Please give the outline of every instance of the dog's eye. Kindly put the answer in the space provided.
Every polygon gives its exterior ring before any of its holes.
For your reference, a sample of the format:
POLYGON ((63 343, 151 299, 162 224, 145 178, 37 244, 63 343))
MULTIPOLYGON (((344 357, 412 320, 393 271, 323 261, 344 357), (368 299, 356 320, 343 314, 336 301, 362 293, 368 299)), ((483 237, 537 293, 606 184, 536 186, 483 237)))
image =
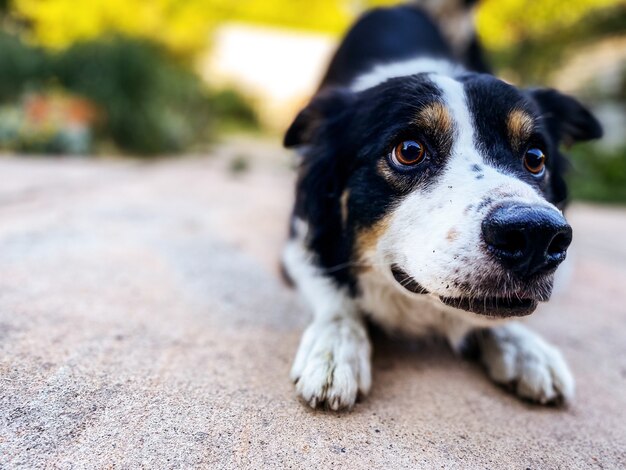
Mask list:
POLYGON ((394 163, 401 166, 410 166, 418 164, 424 159, 425 153, 425 147, 419 142, 412 140, 408 140, 400 143, 393 149, 391 157, 394 163))
POLYGON ((535 175, 539 175, 543 173, 545 166, 545 155, 540 149, 536 148, 530 148, 526 153, 524 157, 524 165, 527 170, 531 173, 535 175))

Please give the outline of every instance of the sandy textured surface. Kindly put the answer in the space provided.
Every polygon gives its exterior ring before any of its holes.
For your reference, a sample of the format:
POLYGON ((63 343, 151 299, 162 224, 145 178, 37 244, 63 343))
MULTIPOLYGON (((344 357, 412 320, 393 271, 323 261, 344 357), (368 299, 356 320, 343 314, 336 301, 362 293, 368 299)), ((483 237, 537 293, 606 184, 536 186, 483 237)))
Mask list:
POLYGON ((294 294, 283 286, 276 275, 276 258, 285 229, 293 182, 286 158, 271 147, 254 145, 235 151, 252 157, 251 170, 236 176, 229 171, 229 149, 218 151, 218 157, 173 160, 157 163, 1 158, 0 172, 0 468, 330 468, 564 468, 625 468, 626 460, 626 210, 573 206, 570 216, 575 232, 571 285, 528 322, 562 349, 577 379, 577 398, 569 409, 547 409, 523 403, 489 382, 478 365, 457 359, 439 342, 392 341, 381 337, 375 341, 374 384, 371 395, 350 413, 313 412, 297 401, 287 373, 308 315, 294 294))

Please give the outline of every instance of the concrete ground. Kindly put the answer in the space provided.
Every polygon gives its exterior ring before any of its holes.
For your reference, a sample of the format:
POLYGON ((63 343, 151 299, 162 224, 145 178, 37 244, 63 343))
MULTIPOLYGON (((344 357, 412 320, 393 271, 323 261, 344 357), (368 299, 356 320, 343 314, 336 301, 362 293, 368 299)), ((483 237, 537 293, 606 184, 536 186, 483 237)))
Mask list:
POLYGON ((350 413, 313 412, 296 399, 287 372, 309 315, 295 295, 278 280, 276 266, 292 192, 292 175, 287 156, 270 144, 252 143, 217 148, 216 155, 151 163, 105 160, 0 158, 0 468, 394 468, 550 469, 625 468, 626 458, 626 210, 575 204, 569 213, 575 232, 571 285, 528 321, 562 350, 577 379, 577 399, 567 409, 545 408, 523 403, 490 382, 476 363, 457 360, 440 342, 376 339, 372 394, 350 413), (237 161, 249 160, 249 171, 235 172, 237 161))

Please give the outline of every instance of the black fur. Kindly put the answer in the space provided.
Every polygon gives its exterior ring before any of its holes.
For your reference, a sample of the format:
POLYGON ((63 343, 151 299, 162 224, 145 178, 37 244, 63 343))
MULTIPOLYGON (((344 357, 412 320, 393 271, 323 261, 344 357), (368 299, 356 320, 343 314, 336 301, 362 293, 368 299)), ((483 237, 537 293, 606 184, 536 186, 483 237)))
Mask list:
POLYGON ((465 67, 469 70, 481 73, 492 73, 491 67, 490 67, 485 58, 483 50, 477 35, 474 33, 465 51, 461 55, 461 59, 465 67))
POLYGON ((602 136, 602 129, 596 118, 575 99, 551 89, 520 90, 487 74, 471 74, 459 78, 464 81, 469 107, 475 119, 476 137, 484 154, 491 164, 504 168, 530 184, 539 187, 550 202, 561 208, 565 206, 567 199, 567 189, 564 177, 569 164, 560 149, 562 143, 571 144, 575 142, 596 139, 602 136), (546 164, 549 170, 549 177, 538 179, 523 170, 519 163, 526 149, 512 149, 506 137, 506 118, 513 109, 521 109, 536 118, 535 133, 531 140, 532 144, 545 150, 547 155, 546 164))
POLYGON ((321 89, 331 86, 347 86, 358 76, 370 70, 373 66, 402 60, 419 56, 438 58, 453 59, 452 53, 442 36, 438 28, 428 16, 420 9, 408 5, 373 9, 362 16, 346 35, 330 64, 327 72, 320 85, 321 89))
POLYGON ((552 165, 561 157, 558 151, 558 144, 554 143, 544 122, 540 117, 541 113, 536 104, 528 95, 515 87, 486 74, 476 74, 472 73, 460 78, 464 83, 465 90, 469 108, 474 121, 476 143, 486 161, 493 166, 501 168, 543 191, 547 199, 553 202, 559 202, 560 195, 553 194, 549 179, 544 177, 538 178, 526 171, 521 164, 526 148, 520 149, 513 148, 508 137, 507 117, 514 110, 522 110, 536 119, 534 134, 530 139, 531 145, 544 149, 548 156, 547 161, 552 174, 552 165))
POLYGON ((569 164, 565 156, 560 151, 561 144, 568 146, 576 142, 586 141, 600 138, 603 134, 602 127, 596 118, 580 103, 575 99, 552 89, 537 89, 529 91, 530 97, 536 102, 541 113, 541 119, 551 141, 552 153, 546 161, 551 172, 551 200, 558 207, 563 208, 567 201, 568 192, 564 176, 569 168, 569 164))
MULTIPOLYGON (((317 257, 318 264, 339 284, 356 288, 350 264, 355 262, 355 235, 359 229, 370 227, 378 221, 410 191, 418 186, 425 190, 445 168, 452 136, 431 135, 416 127, 415 116, 420 108, 440 99, 441 92, 426 75, 420 74, 392 79, 373 88, 358 93, 346 88, 355 78, 375 65, 419 56, 451 58, 451 53, 437 27, 424 12, 412 7, 395 7, 374 10, 362 17, 347 35, 331 63, 318 94, 294 121, 284 137, 285 147, 299 147, 302 159, 297 185, 294 215, 306 221, 309 227, 307 246, 317 257), (394 145, 403 140, 415 138, 425 142, 429 150, 428 161, 416 170, 407 171, 390 167, 388 156, 394 145), (348 218, 343 221, 341 201, 344 191, 348 191, 348 218), (383 177, 380 164, 389 166, 392 177, 383 177)), ((476 131, 475 136, 489 164, 506 169, 543 191, 547 198, 561 207, 567 196, 563 175, 566 159, 559 151, 560 143, 591 139, 601 136, 601 128, 593 116, 575 100, 552 90, 522 91, 487 74, 475 73, 487 70, 478 41, 474 38, 463 60, 471 71, 458 78, 464 84, 476 131), (522 169, 520 149, 513 149, 506 138, 506 117, 513 108, 523 109, 537 120, 532 143, 546 148, 550 177, 537 178, 522 169)))
POLYGON ((402 196, 418 186, 426 187, 433 182, 445 166, 451 145, 443 136, 424 132, 413 123, 416 113, 420 108, 440 99, 441 91, 424 74, 390 80, 375 89, 355 93, 342 88, 320 93, 298 116, 287 132, 285 146, 304 146, 304 156, 299 172, 294 215, 308 222, 310 229, 308 245, 317 254, 319 263, 334 279, 343 284, 354 285, 348 264, 353 260, 356 229, 371 226, 387 213, 390 207, 401 200, 402 196), (379 162, 387 157, 397 140, 416 138, 428 143, 430 151, 428 164, 420 165, 419 171, 398 172, 393 181, 383 178, 378 169, 379 162), (349 193, 347 222, 342 220, 340 199, 346 189, 349 193))
POLYGON ((285 146, 289 147, 303 145, 309 145, 300 168, 297 186, 294 215, 307 221, 309 225, 308 243, 313 252, 317 254, 322 267, 326 268, 331 276, 344 284, 350 282, 344 264, 349 260, 348 241, 342 229, 341 212, 339 201, 352 163, 352 154, 346 143, 346 137, 353 112, 352 107, 348 105, 357 96, 346 90, 338 89, 328 93, 323 93, 316 97, 297 117, 285 136, 285 146))

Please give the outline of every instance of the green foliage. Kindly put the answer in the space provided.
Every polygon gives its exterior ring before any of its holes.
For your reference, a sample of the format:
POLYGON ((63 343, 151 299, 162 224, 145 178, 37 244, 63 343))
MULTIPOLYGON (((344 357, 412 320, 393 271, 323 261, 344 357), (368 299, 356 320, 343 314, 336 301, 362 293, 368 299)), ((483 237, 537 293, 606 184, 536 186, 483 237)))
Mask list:
POLYGON ((56 58, 54 66, 57 79, 63 87, 95 102, 104 112, 105 116, 100 131, 110 137, 119 148, 138 154, 150 154, 180 151, 197 141, 206 140, 210 115, 208 95, 197 77, 190 72, 172 63, 160 49, 148 42, 119 37, 76 43, 56 58))
MULTIPOLYGON (((1 33, 0 39, 0 103, 18 103, 25 93, 56 88, 86 98, 101 111, 96 130, 99 141, 110 141, 121 151, 141 155, 149 155, 180 152, 210 139, 211 130, 216 122, 229 128, 236 127, 249 129, 258 127, 258 119, 247 101, 233 90, 210 93, 201 79, 186 66, 176 61, 162 48, 148 41, 117 36, 76 43, 67 50, 53 53, 27 45, 15 37, 1 33)), ((6 135, 12 135, 15 120, 8 119, 14 114, 6 113, 0 117, 5 120, 5 139, 0 141, 0 145, 18 150, 59 152, 59 145, 36 144, 39 138, 43 142, 52 142, 52 137, 39 131, 11 140, 6 135)), ((20 122, 27 123, 27 117, 23 115, 20 122)))
POLYGON ((42 49, 27 46, 17 38, 0 31, 0 103, 17 99, 23 91, 40 87, 48 74, 49 70, 49 60, 45 53, 42 49))
POLYGON ((591 144, 576 147, 571 152, 572 167, 568 176, 568 180, 572 198, 603 202, 617 202, 626 203, 626 146, 612 151, 603 150, 591 144))
POLYGON ((611 11, 612 7, 620 8, 624 6, 624 0, 571 0, 567 2, 560 0, 544 0, 538 1, 516 0, 483 0, 479 3, 478 12, 478 30, 484 45, 493 50, 499 50, 518 47, 527 41, 532 42, 545 40, 546 36, 567 31, 584 39, 584 34, 579 30, 595 12, 611 11))
POLYGON ((221 130, 228 130, 232 129, 245 130, 254 130, 258 129, 260 125, 258 116, 254 110, 250 105, 250 99, 232 89, 224 89, 213 93, 211 99, 211 107, 215 116, 217 116, 216 123, 221 130))
POLYGON ((579 47, 584 46, 595 40, 626 33, 626 3, 602 9, 591 10, 573 26, 561 28, 555 27, 546 29, 531 35, 525 36, 505 47, 491 49, 490 54, 497 68, 507 68, 513 71, 522 84, 542 83, 549 79, 551 74, 558 69, 560 63, 579 47))

